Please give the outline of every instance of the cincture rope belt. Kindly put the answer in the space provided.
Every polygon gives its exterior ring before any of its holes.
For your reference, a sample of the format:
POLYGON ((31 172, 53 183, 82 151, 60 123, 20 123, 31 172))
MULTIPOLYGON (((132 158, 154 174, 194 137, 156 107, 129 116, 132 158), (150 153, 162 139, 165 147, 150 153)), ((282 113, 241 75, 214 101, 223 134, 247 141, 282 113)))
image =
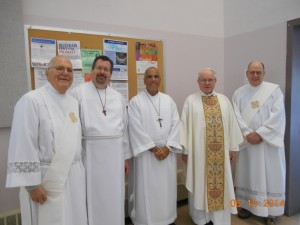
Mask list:
POLYGON ((82 139, 87 140, 91 140, 106 139, 113 139, 118 138, 123 136, 123 132, 122 134, 107 136, 82 136, 82 139))

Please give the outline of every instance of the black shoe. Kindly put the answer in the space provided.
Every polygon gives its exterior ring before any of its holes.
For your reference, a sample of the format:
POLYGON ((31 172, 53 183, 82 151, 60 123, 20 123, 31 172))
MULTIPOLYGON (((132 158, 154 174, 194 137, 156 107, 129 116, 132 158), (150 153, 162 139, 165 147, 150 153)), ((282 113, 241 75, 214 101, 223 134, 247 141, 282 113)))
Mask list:
POLYGON ((238 211, 238 217, 242 219, 246 219, 250 217, 252 214, 251 212, 243 208, 240 208, 238 211))
POLYGON ((268 225, 274 225, 278 224, 278 217, 267 217, 266 219, 265 217, 266 223, 268 225))

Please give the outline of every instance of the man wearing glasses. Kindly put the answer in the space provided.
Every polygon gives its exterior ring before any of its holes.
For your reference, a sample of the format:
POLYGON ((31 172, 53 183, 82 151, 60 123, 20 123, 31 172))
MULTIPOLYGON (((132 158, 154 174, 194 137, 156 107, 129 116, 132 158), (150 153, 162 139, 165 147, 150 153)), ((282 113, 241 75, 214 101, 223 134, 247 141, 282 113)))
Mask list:
POLYGON ((275 84, 264 82, 265 71, 263 62, 258 61, 254 61, 249 64, 246 72, 249 83, 236 90, 233 96, 233 103, 235 112, 245 139, 244 143, 240 147, 240 151, 236 168, 236 198, 240 200, 240 209, 238 214, 240 218, 246 219, 253 214, 259 216, 266 217, 266 221, 268 225, 272 225, 277 224, 275 216, 281 216, 284 212, 285 190, 285 177, 286 171, 284 147, 285 115, 283 96, 279 86, 275 84))
POLYGON ((235 156, 234 152, 239 150, 238 146, 243 140, 243 138, 231 104, 227 97, 214 91, 216 80, 215 71, 209 68, 205 68, 200 71, 198 77, 198 83, 200 91, 189 96, 186 100, 184 104, 181 120, 180 131, 180 142, 183 147, 184 153, 182 156, 183 161, 187 163, 187 173, 186 186, 189 192, 189 212, 195 224, 200 225, 210 224, 219 225, 231 225, 231 213, 236 214, 237 212, 236 206, 229 203, 235 201, 234 191, 230 164, 234 162, 235 156))
POLYGON ((6 187, 21 187, 20 195, 22 224, 29 225, 87 225, 86 201, 85 192, 85 174, 83 165, 81 159, 81 126, 79 118, 78 102, 66 93, 73 80, 73 72, 72 65, 69 59, 63 56, 57 56, 52 59, 46 72, 46 76, 48 81, 43 87, 25 94, 18 102, 15 107, 10 140, 8 156, 8 171, 6 187))

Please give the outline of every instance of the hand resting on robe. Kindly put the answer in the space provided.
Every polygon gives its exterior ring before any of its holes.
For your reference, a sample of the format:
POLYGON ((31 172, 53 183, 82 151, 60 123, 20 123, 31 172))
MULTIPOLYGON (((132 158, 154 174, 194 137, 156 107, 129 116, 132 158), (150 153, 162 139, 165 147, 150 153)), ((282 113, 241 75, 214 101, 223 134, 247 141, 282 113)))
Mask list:
POLYGON ((129 159, 125 160, 125 175, 127 176, 129 174, 130 168, 129 160, 127 160, 129 159))
POLYGON ((256 132, 252 132, 250 133, 246 136, 246 140, 251 144, 256 145, 254 144, 259 144, 263 141, 260 135, 256 132))
POLYGON ((187 164, 188 162, 188 155, 186 154, 182 154, 181 157, 184 163, 187 164))
POLYGON ((232 166, 234 164, 236 157, 236 153, 233 151, 229 151, 230 163, 232 166))
POLYGON ((38 186, 38 187, 30 191, 29 192, 31 198, 33 202, 43 204, 47 199, 47 193, 43 186, 41 185, 38 186))
POLYGON ((163 160, 168 157, 168 156, 170 152, 169 148, 166 146, 160 147, 160 148, 156 146, 157 147, 155 147, 149 150, 155 155, 155 156, 157 159, 158 160, 163 160))

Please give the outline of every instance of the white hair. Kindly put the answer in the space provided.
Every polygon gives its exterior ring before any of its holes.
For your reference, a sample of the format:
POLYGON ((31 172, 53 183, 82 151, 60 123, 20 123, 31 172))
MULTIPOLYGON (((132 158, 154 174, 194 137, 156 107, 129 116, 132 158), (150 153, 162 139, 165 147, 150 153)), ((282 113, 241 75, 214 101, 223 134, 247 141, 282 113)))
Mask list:
POLYGON ((212 68, 206 67, 208 68, 204 68, 199 71, 198 75, 198 79, 199 81, 200 77, 203 73, 203 72, 208 71, 212 72, 215 78, 216 78, 216 73, 212 68))

